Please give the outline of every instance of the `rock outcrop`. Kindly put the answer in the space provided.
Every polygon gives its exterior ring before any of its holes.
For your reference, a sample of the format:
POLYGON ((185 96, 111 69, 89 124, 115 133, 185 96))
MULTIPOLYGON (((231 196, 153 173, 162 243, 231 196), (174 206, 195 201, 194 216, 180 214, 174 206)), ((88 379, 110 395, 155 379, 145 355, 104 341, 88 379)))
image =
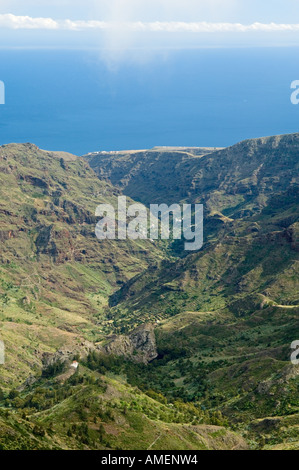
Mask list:
POLYGON ((100 344, 96 345, 88 341, 83 342, 75 348, 67 347, 57 350, 54 354, 48 353, 43 354, 42 359, 44 370, 56 363, 70 364, 77 354, 82 359, 86 358, 90 352, 95 351, 110 355, 123 356, 135 362, 143 363, 147 364, 153 360, 158 356, 154 331, 154 326, 151 324, 145 324, 140 326, 128 335, 114 335, 107 338, 108 342, 104 345, 100 344))
POLYGON ((58 350, 54 353, 44 353, 42 357, 43 368, 45 369, 54 364, 59 362, 64 364, 71 363, 73 360, 74 356, 79 355, 82 359, 87 356, 90 352, 95 350, 94 344, 88 341, 83 341, 81 344, 74 348, 69 347, 62 348, 58 350))
POLYGON ((99 351, 110 354, 127 357, 136 362, 148 363, 155 359, 158 355, 155 336, 154 332, 154 328, 152 324, 145 324, 140 326, 131 333, 129 335, 113 336, 109 338, 109 342, 104 346, 99 346, 99 351))

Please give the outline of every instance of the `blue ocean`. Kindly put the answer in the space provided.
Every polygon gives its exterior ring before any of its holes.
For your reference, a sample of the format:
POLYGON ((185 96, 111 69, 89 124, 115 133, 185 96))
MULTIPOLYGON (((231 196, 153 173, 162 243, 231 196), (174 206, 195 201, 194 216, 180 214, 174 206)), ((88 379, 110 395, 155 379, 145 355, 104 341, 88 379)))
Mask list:
POLYGON ((225 48, 213 49, 168 50, 154 53, 148 60, 131 60, 130 55, 111 67, 96 50, 0 50, 0 78, 6 85, 6 104, 0 106, 0 144, 15 142, 32 142, 44 149, 68 151, 79 155, 98 150, 144 149, 156 146, 227 146, 247 138, 299 131, 299 106, 292 105, 290 100, 292 80, 299 80, 298 48, 225 48))

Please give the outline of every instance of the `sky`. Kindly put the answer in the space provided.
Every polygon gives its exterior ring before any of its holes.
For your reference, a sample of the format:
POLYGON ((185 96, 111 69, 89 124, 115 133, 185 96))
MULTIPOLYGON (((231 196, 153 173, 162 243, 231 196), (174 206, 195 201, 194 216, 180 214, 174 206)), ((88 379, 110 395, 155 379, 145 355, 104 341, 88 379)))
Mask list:
POLYGON ((227 145, 244 138, 297 130, 297 113, 299 108, 291 104, 291 83, 297 79, 297 49, 289 46, 299 47, 299 0, 0 0, 0 50, 2 61, 0 65, 0 78, 6 85, 6 107, 1 107, 3 118, 2 130, 8 142, 13 139, 30 140, 45 148, 60 148, 77 152, 69 143, 80 141, 84 149, 77 151, 82 153, 100 148, 144 148, 155 145, 215 145, 214 137, 218 135, 217 145, 227 145), (82 126, 82 116, 88 125, 82 126), (118 138, 115 143, 115 128, 118 138), (16 138, 16 127, 20 132, 16 138), (19 63, 25 64, 21 70, 19 63))
POLYGON ((83 20, 93 19, 102 20, 110 20, 111 18, 128 19, 135 21, 184 21, 188 22, 199 21, 224 22, 264 22, 293 23, 297 15, 299 23, 298 12, 299 0, 174 0, 68 0, 0 0, 0 13, 11 13, 15 15, 26 15, 34 17, 48 17, 64 19, 83 20))
POLYGON ((0 0, 0 47, 90 47, 112 49, 176 47, 243 46, 270 46, 299 45, 299 0, 139 0, 25 0, 0 0))

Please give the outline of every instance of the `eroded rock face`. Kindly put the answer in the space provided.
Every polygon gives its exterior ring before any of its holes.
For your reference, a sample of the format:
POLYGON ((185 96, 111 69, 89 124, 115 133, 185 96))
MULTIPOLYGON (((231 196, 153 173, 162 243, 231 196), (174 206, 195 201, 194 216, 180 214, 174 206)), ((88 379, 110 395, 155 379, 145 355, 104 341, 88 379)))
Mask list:
POLYGON ((295 379, 299 374, 299 366, 297 365, 287 365, 287 366, 283 368, 281 372, 273 379, 264 381, 259 384, 257 389, 258 393, 262 394, 263 395, 270 395, 268 396, 274 395, 272 388, 278 385, 282 385, 286 384, 291 380, 295 379))
POLYGON ((72 362, 74 356, 78 354, 82 358, 86 357, 91 352, 95 350, 94 344, 88 341, 83 341, 81 344, 74 348, 68 347, 57 350, 54 354, 50 353, 44 353, 42 357, 42 361, 44 369, 58 362, 65 364, 72 362))
POLYGON ((136 362, 148 363, 155 359, 158 355, 155 336, 154 332, 154 328, 152 324, 144 324, 135 329, 131 334, 111 337, 107 345, 103 347, 99 346, 99 351, 109 354, 127 357, 136 362))
POLYGON ((130 337, 129 337, 134 347, 139 353, 143 355, 146 360, 146 362, 150 362, 158 356, 155 336, 154 332, 154 328, 152 324, 146 324, 139 327, 131 333, 130 337))
POLYGON ((128 357, 133 355, 134 351, 134 348, 132 343, 128 337, 124 335, 119 336, 114 335, 108 338, 109 341, 107 345, 103 347, 100 345, 98 348, 99 352, 105 353, 108 354, 120 356, 124 356, 128 357))
POLYGON ((90 352, 95 351, 110 355, 123 356, 133 361, 146 364, 155 359, 158 355, 154 330, 154 326, 151 324, 145 324, 140 326, 128 335, 114 335, 109 337, 107 345, 95 345, 88 341, 84 341, 75 348, 67 347, 59 349, 54 354, 48 353, 44 353, 42 359, 44 369, 58 362, 65 364, 70 364, 72 361, 75 355, 78 355, 83 359, 87 357, 90 352))

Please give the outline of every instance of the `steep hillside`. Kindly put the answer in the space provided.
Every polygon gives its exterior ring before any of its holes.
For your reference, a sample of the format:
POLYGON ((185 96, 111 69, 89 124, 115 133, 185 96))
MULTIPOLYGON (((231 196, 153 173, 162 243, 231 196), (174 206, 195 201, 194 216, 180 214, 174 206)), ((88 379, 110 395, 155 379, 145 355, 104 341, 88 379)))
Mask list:
POLYGON ((162 256, 160 251, 150 242, 99 242, 94 235, 96 220, 94 213, 98 204, 104 202, 115 203, 118 191, 109 184, 99 180, 84 160, 70 155, 43 151, 31 144, 11 145, 0 147, 0 237, 1 241, 0 268, 0 334, 6 345, 6 365, 1 367, 1 386, 5 387, 19 384, 40 368, 43 352, 53 352, 64 344, 73 347, 85 339, 96 341, 105 335, 105 315, 103 309, 107 303, 108 296, 124 282, 142 271, 162 256))
POLYGON ((244 439, 236 433, 221 425, 221 417, 219 413, 205 413, 198 407, 180 402, 168 404, 162 396, 153 392, 146 394, 124 382, 123 378, 118 376, 104 376, 96 370, 91 370, 85 366, 80 366, 80 369, 66 380, 63 375, 48 379, 41 379, 35 389, 18 394, 16 392, 6 399, 0 412, 0 450, 22 449, 109 450, 208 450, 216 449, 229 450, 242 450, 248 447, 244 439))
MULTIPOLYGON (((179 261, 165 262, 160 268, 154 267, 132 279, 110 298, 110 305, 114 306, 123 301, 127 302, 130 312, 139 310, 142 314, 157 312, 160 316, 169 315, 181 309, 195 311, 215 310, 229 306, 236 300, 259 294, 267 301, 285 305, 298 305, 299 215, 299 134, 247 141, 210 155, 205 156, 198 160, 201 169, 197 174, 188 202, 201 201, 204 205, 205 213, 204 224, 205 246, 199 253, 192 254, 179 261)), ((182 250, 182 246, 176 242, 178 254, 182 250)), ((147 187, 148 195, 152 187, 147 187)))
POLYGON ((89 154, 84 157, 95 171, 99 175, 100 179, 108 180, 114 185, 120 188, 126 195, 131 196, 133 193, 135 199, 147 205, 155 203, 169 203, 176 202, 187 197, 192 183, 192 176, 196 170, 198 164, 198 160, 204 155, 209 153, 214 149, 200 148, 187 149, 181 148, 155 148, 151 150, 120 152, 100 152, 89 154))
POLYGON ((299 134, 246 141, 223 150, 205 149, 157 148, 150 151, 101 153, 86 156, 97 175, 84 160, 68 154, 45 152, 30 144, 0 147, 0 237, 2 245, 0 256, 0 336, 5 342, 7 356, 5 365, 0 367, 0 398, 0 448, 166 449, 193 449, 284 448, 298 448, 298 367, 290 364, 291 342, 299 339, 299 134), (99 242, 94 235, 96 206, 102 202, 114 203, 120 191, 144 203, 203 202, 205 209, 205 245, 198 253, 187 254, 179 242, 172 244, 171 254, 148 241, 99 242), (73 360, 79 361, 79 369, 71 365, 73 360))
POLYGON ((268 196, 287 190, 291 185, 298 184, 299 176, 299 164, 298 160, 299 142, 299 134, 286 135, 247 140, 228 148, 215 151, 211 149, 198 149, 195 155, 189 151, 171 151, 167 149, 155 151, 103 153, 91 154, 85 157, 101 179, 108 179, 115 185, 121 187, 125 194, 146 204, 161 202, 168 204, 185 200, 189 202, 203 202, 206 206, 207 211, 212 213, 220 211, 226 216, 239 218, 251 214, 256 210, 263 208, 268 196))
MULTIPOLYGON (((200 252, 186 256, 182 260, 166 261, 159 267, 153 267, 132 279, 110 297, 111 316, 117 329, 131 328, 143 322, 155 319, 159 358, 151 370, 140 375, 139 386, 146 384, 171 399, 178 397, 201 403, 206 409, 220 410, 232 421, 242 428, 254 418, 258 420, 277 419, 274 425, 252 424, 246 436, 258 447, 272 448, 279 445, 291 448, 295 439, 299 407, 298 394, 298 369, 290 363, 291 342, 299 338, 299 185, 298 176, 299 134, 250 140, 194 160, 197 169, 184 176, 184 182, 192 180, 187 202, 203 201, 205 209, 205 245, 200 252), (284 432, 278 430, 288 423, 284 432), (295 418, 284 421, 286 415, 295 418), (165 381, 165 375, 172 380, 165 381)), ((147 201, 151 196, 151 186, 147 186, 147 201)))

